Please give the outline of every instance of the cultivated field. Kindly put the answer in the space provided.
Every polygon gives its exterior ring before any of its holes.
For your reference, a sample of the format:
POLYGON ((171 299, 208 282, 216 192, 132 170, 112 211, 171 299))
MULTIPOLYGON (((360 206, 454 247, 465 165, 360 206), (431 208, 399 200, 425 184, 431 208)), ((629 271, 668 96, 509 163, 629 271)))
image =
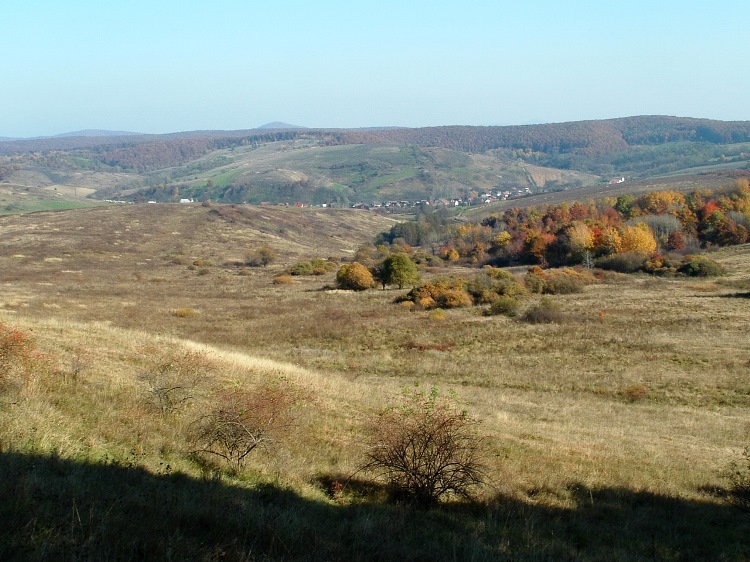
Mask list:
MULTIPOLYGON (((640 276, 611 276, 578 294, 553 296, 563 315, 553 324, 530 324, 502 316, 484 316, 479 307, 436 312, 410 310, 392 302, 406 290, 332 291, 335 273, 294 278, 294 284, 273 284, 273 278, 301 259, 351 257, 358 246, 392 225, 392 220, 363 212, 213 206, 138 205, 0 217, 0 322, 29 334, 52 367, 3 388, 0 400, 0 517, 12 523, 0 532, 0 558, 135 559, 152 558, 345 560, 349 559, 542 560, 747 560, 750 556, 750 518, 723 501, 724 472, 750 442, 750 245, 725 249, 711 255, 730 271, 726 277, 708 281, 640 276), (366 472, 358 472, 364 453, 362 430, 367 419, 415 385, 455 392, 462 408, 479 421, 487 480, 472 502, 456 501, 428 510, 388 503, 379 484, 366 472), (190 428, 225 390, 284 380, 302 395, 295 429, 269 450, 254 452, 240 472, 197 461, 190 453, 190 428), (164 366, 187 364, 201 371, 190 400, 175 412, 158 411, 150 376, 164 366), (246 254, 266 244, 279 255, 268 267, 243 267, 246 254)), ((449 274, 471 276, 474 269, 423 270, 423 277, 449 274)))

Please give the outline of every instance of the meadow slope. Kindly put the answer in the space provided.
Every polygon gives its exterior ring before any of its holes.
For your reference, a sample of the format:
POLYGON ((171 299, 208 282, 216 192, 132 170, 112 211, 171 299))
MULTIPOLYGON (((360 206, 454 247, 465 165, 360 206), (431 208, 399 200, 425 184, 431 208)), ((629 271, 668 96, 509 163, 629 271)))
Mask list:
MULTIPOLYGON (((750 555, 750 519, 722 501, 723 472, 750 438, 750 300, 750 245, 729 248, 712 253, 730 272, 716 281, 614 275, 578 294, 553 296, 563 312, 561 322, 531 325, 503 316, 484 317, 479 308, 451 310, 442 315, 406 309, 392 302, 406 290, 332 291, 333 274, 295 278, 294 284, 273 284, 273 278, 301 259, 351 256, 358 245, 394 224, 390 219, 359 212, 217 206, 137 205, 0 217, 0 322, 28 333, 53 367, 4 389, 0 395, 0 514, 12 524, 0 533, 0 558, 37 559, 47 556, 100 559, 191 557, 201 559, 413 559, 536 560, 747 559, 750 555), (488 481, 473 503, 456 503, 426 511, 385 503, 382 491, 367 473, 356 473, 363 454, 362 428, 368 417, 415 385, 455 391, 462 407, 480 422, 488 481), (200 464, 190 454, 189 427, 228 388, 251 388, 278 379, 288 381, 304 395, 296 430, 271 451, 254 454, 240 473, 200 464), (182 411, 167 415, 155 410, 146 375, 165 363, 198 360, 204 373, 191 401, 182 411), (263 245, 273 247, 279 258, 266 267, 244 268, 245 254, 263 245), (357 474, 342 491, 333 493, 329 483, 357 474)), ((422 272, 424 276, 472 273, 457 267, 422 272)))

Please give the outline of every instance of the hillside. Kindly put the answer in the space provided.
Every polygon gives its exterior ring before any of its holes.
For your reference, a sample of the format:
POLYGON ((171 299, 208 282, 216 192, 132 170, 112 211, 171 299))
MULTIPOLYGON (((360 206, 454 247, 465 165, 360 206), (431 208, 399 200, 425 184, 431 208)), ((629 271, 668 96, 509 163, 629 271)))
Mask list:
POLYGON ((750 122, 725 122, 700 119, 654 116, 646 116, 607 120, 508 127, 448 127, 329 130, 264 128, 242 131, 200 131, 158 135, 113 136, 109 137, 77 136, 0 142, 0 182, 25 188, 65 191, 76 187, 96 190, 90 197, 100 199, 174 201, 185 198, 236 203, 298 203, 341 206, 402 201, 453 199, 483 201, 482 194, 511 196, 547 193, 609 184, 614 178, 639 181, 665 176, 711 176, 750 166, 750 122))
MULTIPOLYGON (((434 312, 393 304, 406 290, 332 291, 335 273, 295 277, 292 284, 274 283, 274 278, 302 259, 346 255, 394 222, 369 212, 218 205, 124 205, 90 209, 0 217, 0 344, 0 518, 0 559, 130 559, 156 558, 248 560, 514 559, 641 560, 650 558, 743 560, 750 556, 750 519, 724 501, 725 471, 746 444, 750 404, 747 297, 750 287, 750 245, 738 246, 711 253, 729 272, 715 280, 612 275, 576 294, 529 297, 531 304, 552 298, 561 315, 557 323, 535 324, 504 316, 484 316, 480 307, 434 312), (387 489, 374 473, 361 469, 367 442, 367 421, 415 385, 455 392, 460 405, 478 424, 487 483, 470 499, 454 498, 425 510, 388 500, 387 489), (250 455, 240 469, 195 455, 192 428, 230 392, 251 392, 268 384, 289 385, 301 398, 292 430, 250 455), (174 410, 160 408, 155 380, 176 374, 181 385, 193 380, 190 399, 174 410), (266 267, 242 267, 245 254, 263 245, 272 246, 279 258, 266 267)), ((475 269, 450 266, 420 271, 425 278, 475 275, 475 269)))

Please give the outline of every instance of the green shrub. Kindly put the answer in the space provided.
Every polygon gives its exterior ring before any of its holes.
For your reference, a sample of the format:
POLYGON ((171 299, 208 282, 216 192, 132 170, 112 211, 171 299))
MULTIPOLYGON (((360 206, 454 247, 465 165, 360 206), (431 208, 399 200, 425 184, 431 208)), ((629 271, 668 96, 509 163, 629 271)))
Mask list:
POLYGON ((722 265, 715 261, 705 256, 697 255, 686 255, 681 265, 678 269, 679 272, 689 276, 708 277, 720 276, 725 275, 726 271, 722 265))
POLYGON ((290 268, 289 273, 294 276, 313 275, 314 268, 310 262, 299 262, 290 268))
POLYGON ((491 304, 489 308, 484 313, 488 315, 495 315, 516 316, 518 312, 520 303, 517 299, 509 296, 499 296, 497 300, 491 304))
POLYGON ((638 252, 624 252, 598 258, 595 263, 596 266, 602 269, 610 270, 622 273, 633 273, 642 269, 648 257, 638 252))

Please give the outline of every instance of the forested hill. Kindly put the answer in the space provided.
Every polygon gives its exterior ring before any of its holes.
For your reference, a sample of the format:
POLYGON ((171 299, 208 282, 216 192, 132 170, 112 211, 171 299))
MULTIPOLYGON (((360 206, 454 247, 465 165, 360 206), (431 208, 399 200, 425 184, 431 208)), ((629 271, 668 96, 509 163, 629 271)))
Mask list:
POLYGON ((501 148, 526 150, 549 153, 573 153, 587 155, 599 155, 623 151, 634 145, 651 145, 685 141, 719 144, 750 142, 750 121, 731 122, 703 119, 660 116, 638 116, 615 119, 518 126, 449 126, 407 129, 349 130, 340 133, 341 142, 356 143, 403 142, 425 146, 434 146, 456 150, 479 153, 501 148))
MULTIPOLYGON (((189 158, 200 152, 240 142, 266 142, 312 136, 330 144, 390 143, 405 143, 428 147, 441 147, 465 152, 480 153, 495 149, 514 149, 548 153, 570 153, 588 155, 599 155, 622 151, 634 145, 653 145, 674 142, 705 142, 716 144, 750 142, 750 121, 729 121, 663 116, 637 116, 613 119, 516 126, 446 126, 415 128, 325 129, 292 129, 282 130, 254 129, 234 131, 196 131, 157 135, 115 136, 111 137, 71 136, 14 140, 0 142, 0 155, 16 154, 39 151, 96 148, 106 154, 115 149, 133 149, 140 146, 173 144, 189 158)), ((134 151, 146 154, 155 152, 145 147, 134 151)))
POLYGON ((167 134, 101 137, 85 136, 63 136, 34 139, 0 141, 0 179, 20 169, 119 171, 142 174, 184 165, 217 150, 249 145, 258 146, 278 141, 309 140, 321 146, 396 144, 443 149, 473 154, 502 151, 511 159, 520 158, 528 163, 559 169, 577 170, 604 176, 614 173, 646 175, 711 164, 726 155, 743 162, 747 159, 748 147, 741 143, 750 143, 750 121, 731 122, 702 119, 660 116, 641 116, 604 120, 518 126, 448 126, 417 128, 332 129, 255 129, 232 131, 196 131, 167 134), (727 144, 736 144, 732 149, 724 149, 727 144))

